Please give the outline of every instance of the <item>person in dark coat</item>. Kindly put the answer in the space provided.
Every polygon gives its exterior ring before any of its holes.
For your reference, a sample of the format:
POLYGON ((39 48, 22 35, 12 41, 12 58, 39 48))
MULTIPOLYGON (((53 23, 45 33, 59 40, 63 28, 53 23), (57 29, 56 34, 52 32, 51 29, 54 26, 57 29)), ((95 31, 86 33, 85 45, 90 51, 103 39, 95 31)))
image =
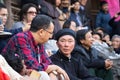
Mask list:
POLYGON ((56 41, 57 39, 57 44, 59 48, 59 49, 56 54, 55 54, 50 57, 53 63, 59 66, 65 70, 70 78, 70 80, 82 80, 80 79, 85 80, 102 80, 102 79, 92 76, 91 76, 86 68, 83 64, 81 59, 79 57, 79 62, 72 56, 71 55, 75 45, 75 36, 76 36, 74 31, 70 29, 63 29, 59 31, 58 31, 55 36, 56 41))
POLYGON ((113 63, 112 61, 108 59, 104 60, 103 58, 99 57, 98 56, 98 51, 97 51, 93 48, 91 47, 94 39, 92 37, 91 31, 84 29, 83 30, 79 30, 76 35, 77 35, 76 38, 77 42, 77 46, 75 48, 73 52, 75 52, 71 55, 73 56, 77 59, 81 58, 83 61, 84 65, 88 68, 92 75, 95 75, 104 79, 105 80, 113 80, 112 77, 113 79, 112 74, 110 68, 111 68, 113 63), (99 70, 101 74, 98 74, 99 72, 99 70), (96 73, 97 72, 97 75, 96 73))
POLYGON ((80 5, 79 0, 72 0, 72 5, 74 5, 73 8, 71 8, 70 16, 69 19, 75 22, 76 22, 76 26, 79 28, 84 28, 89 29, 90 28, 89 23, 90 21, 86 16, 80 9, 80 5))
POLYGON ((113 32, 112 30, 112 35, 116 35, 114 34, 120 35, 120 20, 116 21, 114 20, 120 16, 120 13, 119 13, 115 14, 115 15, 109 22, 110 27, 111 25, 113 32))

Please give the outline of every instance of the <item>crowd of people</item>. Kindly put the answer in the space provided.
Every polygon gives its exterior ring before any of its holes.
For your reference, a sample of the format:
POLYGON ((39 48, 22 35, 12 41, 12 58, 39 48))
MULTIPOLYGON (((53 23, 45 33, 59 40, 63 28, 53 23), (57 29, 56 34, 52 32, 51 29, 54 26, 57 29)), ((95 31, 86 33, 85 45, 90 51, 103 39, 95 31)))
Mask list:
POLYGON ((26 0, 21 3, 23 4, 19 14, 20 20, 14 23, 9 30, 5 26, 9 12, 4 4, 0 3, 0 19, 2 22, 0 25, 0 39, 0 80, 120 80, 120 29, 119 27, 120 21, 116 21, 120 14, 118 11, 112 19, 108 9, 110 7, 106 1, 100 1, 100 10, 96 17, 96 21, 94 29, 90 25, 91 20, 88 13, 86 13, 85 7, 88 0, 30 0, 26 0))

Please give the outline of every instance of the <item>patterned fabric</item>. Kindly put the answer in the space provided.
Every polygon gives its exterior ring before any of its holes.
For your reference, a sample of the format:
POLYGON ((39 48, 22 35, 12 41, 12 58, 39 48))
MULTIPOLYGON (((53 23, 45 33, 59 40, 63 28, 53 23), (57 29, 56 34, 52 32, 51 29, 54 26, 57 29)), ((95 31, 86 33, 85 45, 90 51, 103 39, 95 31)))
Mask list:
POLYGON ((24 59, 25 63, 27 67, 27 68, 34 69, 38 71, 46 70, 49 64, 51 64, 51 61, 48 57, 44 50, 44 49, 43 45, 37 44, 36 44, 34 39, 30 31, 22 33, 19 33, 11 38, 7 45, 3 50, 3 52, 9 51, 8 52, 12 50, 13 51, 20 51, 21 54, 24 59))

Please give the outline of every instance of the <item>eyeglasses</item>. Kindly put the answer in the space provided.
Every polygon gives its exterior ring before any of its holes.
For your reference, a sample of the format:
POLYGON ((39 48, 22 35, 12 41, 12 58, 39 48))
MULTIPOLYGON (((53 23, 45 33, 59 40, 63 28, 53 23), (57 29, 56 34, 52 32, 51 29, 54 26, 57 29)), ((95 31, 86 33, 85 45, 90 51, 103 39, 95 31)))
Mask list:
POLYGON ((54 32, 49 32, 48 30, 44 29, 45 31, 52 35, 53 33, 54 32))
POLYGON ((30 11, 26 13, 30 14, 37 14, 37 12, 32 11, 30 11))
POLYGON ((6 17, 4 16, 8 17, 8 14, 0 14, 1 16, 6 17))

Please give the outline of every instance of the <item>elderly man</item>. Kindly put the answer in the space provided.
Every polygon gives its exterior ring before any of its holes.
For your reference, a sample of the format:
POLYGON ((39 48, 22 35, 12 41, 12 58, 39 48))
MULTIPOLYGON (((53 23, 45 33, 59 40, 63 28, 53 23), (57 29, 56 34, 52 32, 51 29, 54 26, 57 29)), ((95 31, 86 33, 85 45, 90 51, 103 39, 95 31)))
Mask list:
POLYGON ((85 80, 101 80, 100 78, 94 77, 90 75, 84 65, 83 66, 81 59, 79 63, 72 55, 71 57, 71 55, 75 45, 75 32, 70 29, 65 29, 58 31, 56 35, 57 44, 59 48, 59 49, 56 54, 55 54, 50 57, 54 64, 58 65, 59 66, 65 70, 68 74, 70 78, 70 80, 82 80, 80 79, 85 80))
POLYGON ((76 59, 79 58, 77 59, 81 58, 82 59, 85 66, 89 69, 91 73, 104 79, 105 80, 113 80, 112 77, 113 77, 110 69, 112 67, 113 63, 111 60, 107 59, 100 58, 98 55, 99 52, 95 50, 97 49, 92 48, 92 46, 94 39, 93 39, 91 31, 86 29, 81 30, 77 31, 77 36, 76 41, 77 39, 77 45, 75 49, 74 50, 74 54, 72 54, 76 59))
MULTIPOLYGON (((53 73, 53 71, 59 72, 57 73, 63 74, 63 75, 65 79, 65 80, 69 80, 68 76, 65 71, 56 65, 53 65, 45 52, 43 45, 46 41, 48 41, 49 38, 51 38, 53 33, 54 27, 52 20, 48 16, 42 15, 37 15, 33 20, 31 24, 31 26, 30 31, 25 32, 23 33, 19 33, 11 38, 7 45, 4 49, 3 52, 9 51, 8 52, 12 49, 12 50, 17 51, 17 50, 20 51, 23 56, 25 63, 27 67, 27 68, 32 69, 34 69, 38 71, 46 71, 51 76, 55 75, 53 73)), ((57 79, 52 79, 55 80, 57 79)))

